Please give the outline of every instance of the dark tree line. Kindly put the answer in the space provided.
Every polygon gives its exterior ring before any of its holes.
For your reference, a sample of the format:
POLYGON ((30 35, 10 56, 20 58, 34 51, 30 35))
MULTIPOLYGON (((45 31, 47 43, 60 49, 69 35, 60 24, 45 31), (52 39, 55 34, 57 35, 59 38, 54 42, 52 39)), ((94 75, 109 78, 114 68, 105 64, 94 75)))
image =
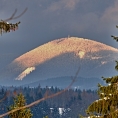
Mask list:
MULTIPOLYGON (((33 118, 42 118, 47 116, 50 118, 50 117, 57 118, 65 118, 72 117, 77 118, 79 114, 83 114, 84 116, 85 112, 84 109, 86 109, 89 104, 93 101, 98 98, 96 91, 86 90, 72 89, 68 89, 68 90, 58 96, 57 96, 53 98, 48 99, 45 101, 40 102, 40 104, 38 104, 30 108, 32 115, 33 113, 33 118), (59 108, 62 109, 63 112, 60 116, 59 108)), ((8 97, 1 102, 0 105, 0 114, 2 114, 8 111, 9 106, 12 106, 14 98, 16 98, 17 95, 21 95, 19 94, 22 93, 25 99, 27 104, 29 104, 33 102, 46 96, 46 94, 51 94, 49 95, 56 93, 60 91, 62 91, 63 90, 56 87, 54 88, 55 87, 47 88, 49 87, 43 88, 42 88, 39 86, 35 88, 25 87, 24 88, 20 87, 19 88, 13 87, 6 89, 0 89, 0 97, 3 98, 6 93, 6 91, 10 90, 9 93, 8 97)))

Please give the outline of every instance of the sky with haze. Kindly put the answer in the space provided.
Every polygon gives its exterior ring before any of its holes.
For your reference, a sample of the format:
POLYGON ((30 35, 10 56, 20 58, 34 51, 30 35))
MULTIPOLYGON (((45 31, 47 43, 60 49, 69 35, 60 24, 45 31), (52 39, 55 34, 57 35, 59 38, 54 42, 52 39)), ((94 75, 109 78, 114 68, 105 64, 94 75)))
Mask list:
POLYGON ((17 10, 16 16, 20 14, 26 7, 28 8, 27 12, 21 17, 15 20, 8 21, 11 23, 15 23, 19 21, 21 21, 21 23, 18 30, 14 32, 7 33, 0 36, 0 54, 6 54, 11 53, 15 54, 16 57, 39 46, 52 40, 66 37, 70 36, 75 37, 85 38, 98 41, 111 46, 118 48, 118 43, 115 42, 111 37, 111 35, 118 35, 118 29, 114 26, 118 25, 118 0, 0 0, 0 19, 3 20, 10 17, 12 15, 16 8, 17 8, 18 12, 17 10))

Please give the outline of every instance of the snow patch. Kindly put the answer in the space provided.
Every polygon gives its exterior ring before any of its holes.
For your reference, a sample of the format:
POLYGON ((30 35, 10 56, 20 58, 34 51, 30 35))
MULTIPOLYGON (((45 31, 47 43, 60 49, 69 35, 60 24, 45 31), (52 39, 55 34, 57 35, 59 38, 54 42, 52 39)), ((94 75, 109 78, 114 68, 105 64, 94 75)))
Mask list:
POLYGON ((94 60, 95 59, 99 59, 103 57, 91 57, 91 59, 93 59, 94 60))
POLYGON ((59 114, 62 115, 64 111, 64 108, 59 108, 59 114))
POLYGON ((22 80, 22 79, 36 69, 34 68, 36 67, 30 67, 28 68, 21 73, 17 78, 14 79, 16 80, 22 80))
POLYGON ((77 55, 81 58, 83 58, 85 56, 85 52, 83 51, 78 51, 78 54, 77 55))
POLYGON ((107 61, 102 61, 101 63, 102 65, 107 63, 107 61))
POLYGON ((54 108, 50 108, 51 114, 53 112, 54 108))

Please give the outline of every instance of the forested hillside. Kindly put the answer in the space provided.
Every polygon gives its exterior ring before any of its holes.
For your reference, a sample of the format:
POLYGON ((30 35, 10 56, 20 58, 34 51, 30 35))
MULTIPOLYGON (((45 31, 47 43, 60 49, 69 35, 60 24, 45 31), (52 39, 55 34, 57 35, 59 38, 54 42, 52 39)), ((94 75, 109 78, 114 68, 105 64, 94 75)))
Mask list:
MULTIPOLYGON (((47 116, 50 118, 69 118, 67 117, 73 118, 77 118, 79 114, 81 114, 85 115, 85 110, 90 103, 91 103, 98 98, 97 93, 96 91, 86 90, 73 89, 69 89, 69 90, 60 95, 50 99, 47 99, 47 100, 36 105, 31 107, 32 115, 33 113, 33 118, 42 118, 46 116, 47 116)), ((50 95, 57 92, 61 91, 61 89, 52 87, 50 88, 42 88, 39 86, 36 88, 31 88, 27 87, 23 88, 19 87, 20 88, 12 87, 5 89, 1 88, 0 91, 0 98, 2 99, 6 93, 7 91, 8 93, 8 94, 6 98, 2 101, 0 103, 0 114, 7 112, 7 108, 12 104, 13 104, 13 98, 15 98, 19 93, 23 93, 24 97, 25 95, 26 103, 29 104, 37 100, 47 95, 47 94, 50 95)))

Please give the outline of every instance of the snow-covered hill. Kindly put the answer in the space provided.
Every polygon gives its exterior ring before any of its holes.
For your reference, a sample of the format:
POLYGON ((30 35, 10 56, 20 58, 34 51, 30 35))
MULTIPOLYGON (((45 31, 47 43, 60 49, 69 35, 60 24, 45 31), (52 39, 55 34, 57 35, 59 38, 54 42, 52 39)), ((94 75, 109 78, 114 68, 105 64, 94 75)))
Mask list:
POLYGON ((102 76, 107 76, 105 77, 111 76, 115 74, 117 74, 114 68, 115 64, 115 60, 117 60, 118 56, 118 49, 109 46, 92 40, 74 37, 70 37, 68 38, 63 38, 55 40, 52 41, 38 47, 24 54, 17 58, 5 68, 0 72, 0 84, 5 85, 21 85, 31 83, 40 80, 44 79, 53 78, 64 76, 74 76, 78 68, 80 67, 80 69, 79 76, 88 78, 92 77, 96 77, 99 78, 102 76))

